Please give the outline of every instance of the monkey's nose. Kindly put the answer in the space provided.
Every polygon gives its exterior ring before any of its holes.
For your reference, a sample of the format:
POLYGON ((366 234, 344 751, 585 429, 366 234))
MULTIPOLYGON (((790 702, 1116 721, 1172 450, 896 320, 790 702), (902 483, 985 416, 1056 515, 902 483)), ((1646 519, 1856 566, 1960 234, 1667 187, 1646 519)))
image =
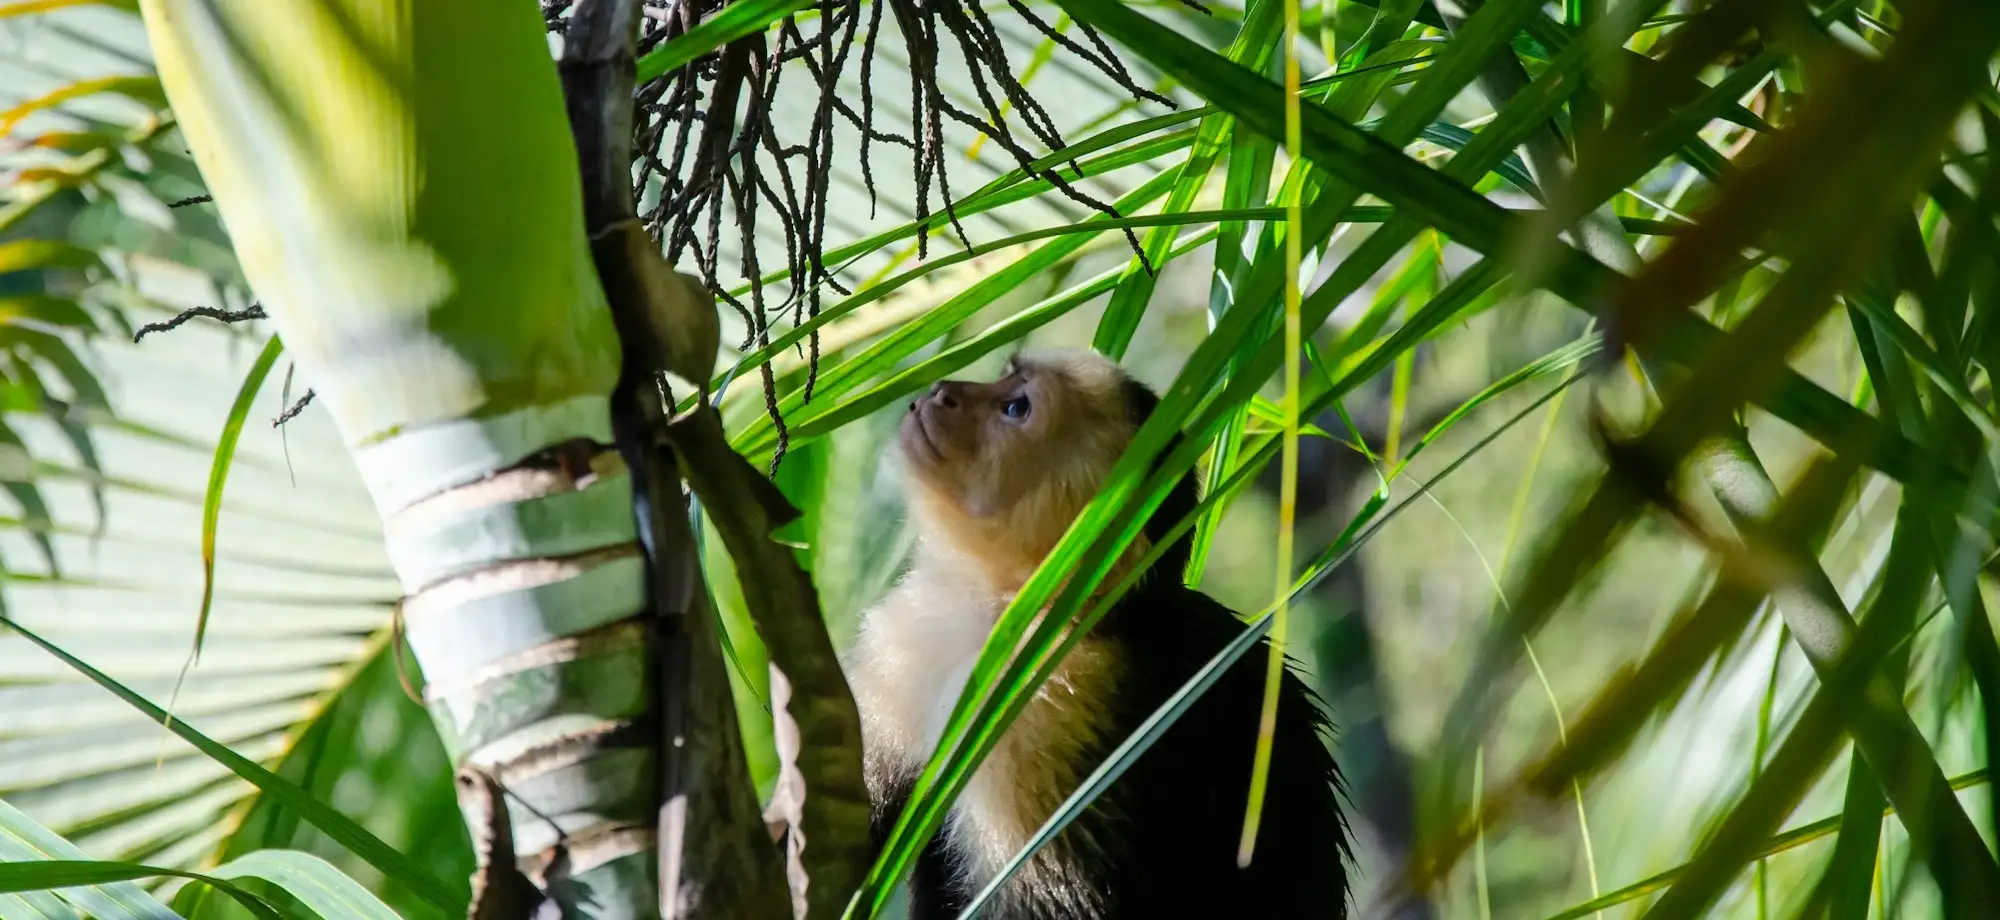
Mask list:
POLYGON ((950 381, 937 381, 933 386, 928 397, 941 408, 953 411, 959 407, 954 394, 955 388, 950 381))

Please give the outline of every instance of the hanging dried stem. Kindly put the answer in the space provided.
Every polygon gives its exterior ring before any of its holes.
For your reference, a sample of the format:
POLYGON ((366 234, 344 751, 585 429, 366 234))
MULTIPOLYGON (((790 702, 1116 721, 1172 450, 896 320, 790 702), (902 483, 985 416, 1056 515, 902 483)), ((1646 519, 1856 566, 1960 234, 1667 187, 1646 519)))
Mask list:
MULTIPOLYGON (((1026 171, 1082 205, 1114 217, 1116 210, 1065 181, 1055 170, 1034 168, 1038 155, 1067 146, 1051 115, 1017 79, 1005 39, 978 0, 821 0, 816 6, 764 33, 748 36, 639 87, 635 99, 635 197, 653 202, 639 215, 672 264, 685 265, 738 313, 747 331, 740 348, 769 345, 774 320, 800 324, 819 314, 823 290, 849 294, 824 262, 826 221, 836 154, 835 126, 843 121, 860 136, 858 159, 872 214, 878 196, 872 151, 877 142, 908 150, 916 192, 911 205, 923 230, 917 236, 918 258, 927 257, 930 232, 945 224, 964 246, 970 244, 953 208, 943 127, 947 120, 989 137, 1026 171), (909 65, 911 137, 876 126, 875 55, 891 18, 909 65), (802 132, 775 123, 771 113, 787 70, 798 71, 817 99, 802 132), (968 111, 945 98, 938 77, 948 49, 955 49, 982 111, 968 111), (781 298, 766 292, 756 241, 771 234, 783 238, 786 281, 781 298), (740 265, 720 265, 725 212, 739 235, 740 265), (837 84, 857 66, 859 106, 842 97, 837 84), (747 298, 733 297, 725 288, 740 278, 751 281, 747 298), (1011 108, 1020 128, 1010 125, 1004 109, 1011 108)), ((1100 35, 1079 22, 1082 43, 1058 31, 1019 0, 1008 0, 1014 12, 1044 36, 1133 96, 1172 106, 1170 100, 1139 85, 1100 35)), ((647 4, 639 46, 640 54, 693 28, 728 0, 653 0, 647 4)), ((782 460, 788 442, 769 365, 759 369, 778 437, 772 469, 782 460)), ((816 333, 808 337, 806 401, 816 386, 820 343, 816 333)), ((543 0, 545 20, 555 30, 572 0, 543 0)), ((1127 229, 1127 241, 1145 262, 1136 234, 1127 229)))
POLYGON ((260 304, 254 304, 242 310, 202 306, 189 308, 167 320, 143 325, 135 332, 133 341, 137 343, 150 334, 170 331, 195 318, 207 318, 228 324, 269 318, 260 304))
POLYGON ((308 389, 303 395, 272 420, 272 427, 277 428, 297 417, 312 403, 316 395, 314 390, 308 389))

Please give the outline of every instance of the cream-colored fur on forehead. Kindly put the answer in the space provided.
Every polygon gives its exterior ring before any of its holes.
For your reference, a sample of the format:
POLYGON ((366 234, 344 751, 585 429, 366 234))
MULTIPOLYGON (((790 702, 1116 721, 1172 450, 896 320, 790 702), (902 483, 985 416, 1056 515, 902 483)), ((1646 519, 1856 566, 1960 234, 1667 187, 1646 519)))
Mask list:
POLYGON ((1074 349, 1041 351, 1022 351, 1012 361, 1017 364, 1057 372, 1073 387, 1083 394, 1088 404, 1107 409, 1115 407, 1122 413, 1125 399, 1125 386, 1129 376, 1111 359, 1093 351, 1074 349))

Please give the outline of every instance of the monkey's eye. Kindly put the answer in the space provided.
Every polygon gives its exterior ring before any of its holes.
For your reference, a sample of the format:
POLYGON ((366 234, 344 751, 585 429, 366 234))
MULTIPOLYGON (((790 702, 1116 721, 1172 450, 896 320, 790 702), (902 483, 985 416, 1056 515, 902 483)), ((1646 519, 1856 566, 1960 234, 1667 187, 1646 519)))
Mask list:
POLYGON ((1027 417, 1031 408, 1030 402, 1027 396, 1023 395, 1012 398, 1003 403, 1001 407, 1002 414, 1011 419, 1022 419, 1027 417))

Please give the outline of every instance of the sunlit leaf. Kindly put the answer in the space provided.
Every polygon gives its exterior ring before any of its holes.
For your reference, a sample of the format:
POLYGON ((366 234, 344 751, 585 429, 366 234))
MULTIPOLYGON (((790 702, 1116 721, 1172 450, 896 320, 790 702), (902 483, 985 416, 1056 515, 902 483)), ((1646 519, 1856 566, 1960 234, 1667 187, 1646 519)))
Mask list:
POLYGON ((282 348, 280 340, 274 335, 267 342, 245 378, 218 438, 204 499, 201 538, 203 573, 203 592, 195 626, 192 656, 198 657, 205 634, 214 594, 216 541, 223 491, 234 456, 235 448, 253 401, 263 385, 282 348))
POLYGON ((9 619, 0 616, 0 624, 9 627, 117 697, 228 768, 233 773, 284 802, 322 830, 383 871, 419 892, 430 905, 448 914, 460 910, 448 888, 411 863, 408 858, 385 845, 372 834, 295 785, 189 727, 184 721, 171 719, 166 712, 94 668, 9 619))
POLYGON ((129 97, 147 105, 151 110, 165 107, 165 98, 157 77, 149 75, 110 76, 81 80, 17 104, 0 114, 0 136, 8 135, 27 117, 41 111, 54 108, 74 99, 104 93, 113 93, 129 97))

